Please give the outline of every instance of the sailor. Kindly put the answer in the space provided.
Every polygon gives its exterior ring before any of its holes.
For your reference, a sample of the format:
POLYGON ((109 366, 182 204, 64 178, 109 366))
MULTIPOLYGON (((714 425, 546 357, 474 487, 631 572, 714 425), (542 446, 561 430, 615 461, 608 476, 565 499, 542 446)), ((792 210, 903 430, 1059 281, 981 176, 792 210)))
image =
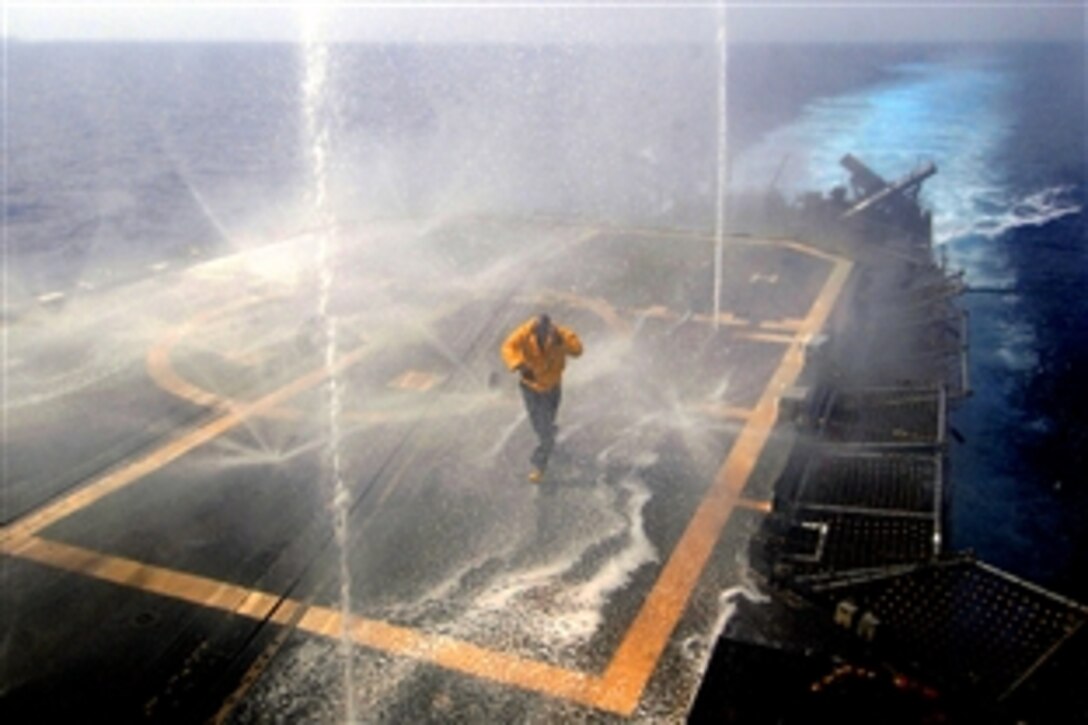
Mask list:
POLYGON ((508 370, 520 374, 520 387, 530 421, 538 439, 538 444, 531 457, 532 467, 528 478, 531 482, 538 483, 542 478, 555 442, 557 431, 555 420, 561 397, 561 379, 567 356, 579 357, 583 350, 582 343, 573 331, 553 323, 547 314, 541 314, 528 320, 513 331, 502 345, 501 353, 508 370))

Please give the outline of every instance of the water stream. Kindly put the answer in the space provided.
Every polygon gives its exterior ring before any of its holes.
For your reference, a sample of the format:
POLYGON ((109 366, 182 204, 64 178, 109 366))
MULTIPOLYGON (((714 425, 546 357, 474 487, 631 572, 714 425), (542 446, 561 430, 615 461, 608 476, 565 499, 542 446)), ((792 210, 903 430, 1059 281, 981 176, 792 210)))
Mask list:
POLYGON ((354 701, 354 679, 352 645, 348 631, 351 614, 351 576, 348 561, 348 516, 350 508, 350 496, 345 484, 341 448, 342 384, 334 368, 339 355, 337 322, 330 308, 335 281, 335 215, 329 202, 328 162, 331 142, 330 134, 335 114, 329 87, 329 46, 321 40, 322 18, 316 10, 305 15, 303 98, 307 149, 311 164, 310 212, 313 216, 316 239, 315 251, 318 276, 317 320, 324 339, 323 362, 328 373, 325 387, 328 439, 327 455, 331 508, 333 516, 334 534, 339 554, 339 605, 341 617, 340 654, 343 665, 345 722, 355 722, 354 701))
POLYGON ((726 214, 727 174, 727 50, 725 8, 723 3, 719 2, 717 9, 717 33, 716 40, 718 53, 717 112, 717 167, 715 241, 713 302, 714 328, 718 330, 721 299, 722 273, 725 218, 726 214))

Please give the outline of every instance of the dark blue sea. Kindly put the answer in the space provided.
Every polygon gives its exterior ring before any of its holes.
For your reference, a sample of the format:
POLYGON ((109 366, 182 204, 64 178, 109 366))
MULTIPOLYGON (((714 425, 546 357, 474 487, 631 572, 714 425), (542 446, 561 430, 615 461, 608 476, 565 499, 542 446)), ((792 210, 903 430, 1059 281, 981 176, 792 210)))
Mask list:
MULTIPOLYGON (((730 48, 726 70, 729 179, 733 187, 823 191, 845 180, 837 160, 848 151, 891 178, 925 160, 935 161, 940 173, 925 185, 924 200, 934 210, 936 238, 951 267, 980 289, 961 298, 970 313, 972 397, 952 416, 960 440, 950 443, 953 489, 950 544, 1045 586, 1088 601, 1088 492, 1084 470, 1088 431, 1088 245, 1084 215, 1087 171, 1085 45, 741 45, 730 48)), ((307 227, 311 181, 303 88, 307 55, 297 45, 10 44, 7 56, 4 316, 18 316, 40 296, 62 291, 77 305, 79 295, 239 248, 273 241, 307 227)), ((328 120, 330 206, 343 218, 532 213, 712 229, 718 174, 720 64, 714 46, 342 46, 330 48, 330 76, 317 110, 328 120)))

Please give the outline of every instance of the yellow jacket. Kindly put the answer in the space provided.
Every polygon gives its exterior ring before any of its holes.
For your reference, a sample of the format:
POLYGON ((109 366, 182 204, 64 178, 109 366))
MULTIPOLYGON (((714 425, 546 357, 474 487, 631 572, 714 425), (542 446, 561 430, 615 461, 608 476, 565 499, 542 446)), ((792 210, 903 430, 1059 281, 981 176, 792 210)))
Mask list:
POLYGON ((579 357, 584 349, 577 335, 569 329, 553 324, 553 334, 545 343, 542 350, 538 344, 533 329, 536 318, 532 318, 514 330, 502 345, 501 354, 506 365, 512 372, 520 365, 524 365, 532 372, 533 380, 522 379, 523 384, 538 392, 546 392, 559 384, 565 365, 566 356, 579 357))

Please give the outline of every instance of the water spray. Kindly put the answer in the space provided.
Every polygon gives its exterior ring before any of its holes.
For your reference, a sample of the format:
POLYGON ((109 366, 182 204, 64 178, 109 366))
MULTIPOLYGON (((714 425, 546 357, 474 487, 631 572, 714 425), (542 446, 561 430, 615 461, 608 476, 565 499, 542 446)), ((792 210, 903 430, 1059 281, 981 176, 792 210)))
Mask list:
POLYGON ((715 237, 713 309, 715 331, 719 330, 721 297, 727 173, 727 87, 726 19, 724 3, 719 1, 717 8, 717 18, 718 80, 717 87, 718 97, 717 160, 717 185, 715 237))
POLYGON ((320 39, 324 19, 319 9, 306 12, 303 17, 304 41, 303 109, 312 174, 311 206, 317 238, 316 261, 319 278, 319 289, 317 318, 324 337, 324 364, 328 372, 326 388, 327 413, 329 437, 328 454, 331 483, 331 506, 334 518, 334 533, 340 555, 340 654, 343 664, 345 721, 356 722, 353 654, 348 625, 351 620, 351 580, 347 554, 350 496, 344 481, 341 442, 342 384, 334 370, 339 353, 336 321, 330 311, 335 275, 333 256, 335 220, 328 198, 328 164, 330 153, 330 127, 333 120, 328 79, 330 69, 328 45, 320 39))

